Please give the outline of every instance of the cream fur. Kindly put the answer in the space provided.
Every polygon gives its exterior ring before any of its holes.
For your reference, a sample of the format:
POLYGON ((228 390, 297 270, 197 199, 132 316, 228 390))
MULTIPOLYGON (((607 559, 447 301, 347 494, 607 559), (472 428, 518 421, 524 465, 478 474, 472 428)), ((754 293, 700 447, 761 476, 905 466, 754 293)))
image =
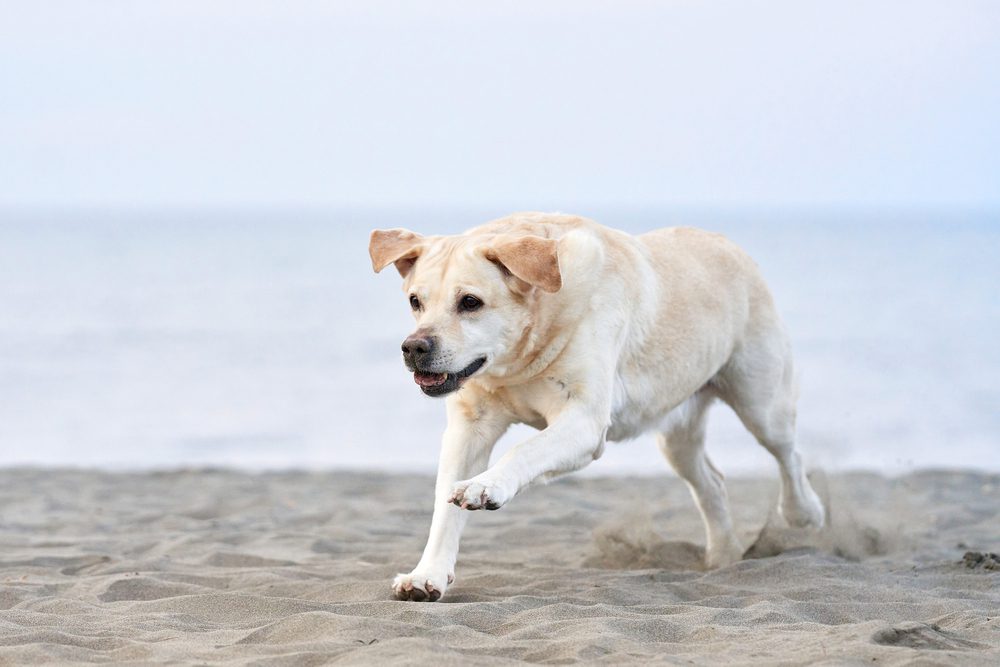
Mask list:
POLYGON ((460 535, 469 510, 501 507, 529 484, 581 468, 601 456, 606 440, 619 441, 654 430, 666 459, 688 484, 704 519, 707 537, 706 561, 711 568, 739 561, 743 551, 733 531, 723 479, 704 453, 705 414, 716 397, 732 407, 749 431, 776 457, 781 473, 780 511, 792 525, 822 526, 824 509, 804 475, 794 443, 796 389, 789 342, 769 292, 751 259, 723 236, 689 228, 664 229, 634 237, 576 216, 522 212, 451 237, 423 237, 401 229, 373 233, 370 251, 377 270, 395 261, 404 275, 404 291, 420 298, 416 332, 436 338, 439 346, 430 371, 455 372, 484 356, 487 363, 446 399, 448 422, 441 449, 434 514, 424 555, 411 573, 398 575, 392 586, 399 599, 437 600, 453 581, 460 535), (495 441, 515 422, 533 425, 540 431, 488 466, 495 441), (464 293, 477 296, 486 304, 476 313, 458 313, 454 304, 464 293), (506 272, 497 267, 498 247, 507 252, 506 272), (511 255, 511 242, 530 237, 511 255))

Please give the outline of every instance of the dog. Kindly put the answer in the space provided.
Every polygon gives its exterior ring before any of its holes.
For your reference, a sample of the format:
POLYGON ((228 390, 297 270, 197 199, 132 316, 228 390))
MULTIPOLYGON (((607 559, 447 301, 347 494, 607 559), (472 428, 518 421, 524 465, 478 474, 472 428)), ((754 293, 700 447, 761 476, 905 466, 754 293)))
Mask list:
POLYGON ((391 587, 397 600, 436 601, 452 586, 461 533, 470 510, 499 510, 530 484, 583 468, 600 457, 607 441, 623 441, 653 430, 664 457, 688 485, 704 521, 706 536, 705 566, 715 569, 741 560, 744 551, 734 531, 723 477, 704 453, 706 411, 717 398, 730 406, 753 436, 779 463, 781 482, 778 511, 792 526, 823 526, 824 507, 808 481, 795 448, 796 386, 790 342, 767 287, 750 257, 722 235, 679 226, 632 236, 578 216, 530 212, 513 214, 454 236, 423 236, 401 228, 371 232, 369 251, 375 273, 392 263, 403 278, 403 288, 417 327, 402 343, 403 361, 424 395, 446 398, 447 424, 441 448, 430 533, 422 557, 412 572, 397 575, 391 587), (529 425, 539 430, 489 466, 490 455, 497 440, 515 422, 529 425))

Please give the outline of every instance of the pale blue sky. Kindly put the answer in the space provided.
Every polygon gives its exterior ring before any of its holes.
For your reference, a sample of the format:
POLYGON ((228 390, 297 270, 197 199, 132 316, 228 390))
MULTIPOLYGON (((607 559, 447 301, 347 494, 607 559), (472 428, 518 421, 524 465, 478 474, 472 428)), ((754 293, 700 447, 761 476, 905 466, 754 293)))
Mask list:
POLYGON ((571 209, 590 204, 730 206, 804 204, 996 206, 1000 200, 1000 1, 547 2, 127 2, 0 2, 0 205, 132 205, 147 206, 484 204, 571 209))

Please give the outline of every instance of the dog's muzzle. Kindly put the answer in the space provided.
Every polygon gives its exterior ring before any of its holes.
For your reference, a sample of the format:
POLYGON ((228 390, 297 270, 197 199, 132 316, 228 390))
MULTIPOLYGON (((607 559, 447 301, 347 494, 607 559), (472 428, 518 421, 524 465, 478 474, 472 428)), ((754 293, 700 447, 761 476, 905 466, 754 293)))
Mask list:
POLYGON ((487 358, 483 357, 476 360, 463 369, 457 372, 435 373, 423 371, 418 368, 413 372, 414 380, 426 395, 434 397, 443 396, 459 389, 466 380, 480 369, 486 362, 487 358))

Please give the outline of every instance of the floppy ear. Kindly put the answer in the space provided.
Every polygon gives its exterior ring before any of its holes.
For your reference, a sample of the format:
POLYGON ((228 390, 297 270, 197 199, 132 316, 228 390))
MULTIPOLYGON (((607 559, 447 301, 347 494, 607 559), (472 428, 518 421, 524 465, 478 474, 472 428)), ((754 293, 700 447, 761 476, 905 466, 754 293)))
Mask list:
POLYGON ((497 263, 511 274, 522 281, 550 293, 559 291, 562 284, 558 253, 558 240, 529 235, 502 240, 500 239, 486 251, 486 258, 497 263))
POLYGON ((374 230, 370 237, 369 251, 374 271, 378 273, 390 263, 394 263, 401 276, 405 278, 412 268, 423 249, 424 237, 408 230, 398 228, 387 230, 374 230))

